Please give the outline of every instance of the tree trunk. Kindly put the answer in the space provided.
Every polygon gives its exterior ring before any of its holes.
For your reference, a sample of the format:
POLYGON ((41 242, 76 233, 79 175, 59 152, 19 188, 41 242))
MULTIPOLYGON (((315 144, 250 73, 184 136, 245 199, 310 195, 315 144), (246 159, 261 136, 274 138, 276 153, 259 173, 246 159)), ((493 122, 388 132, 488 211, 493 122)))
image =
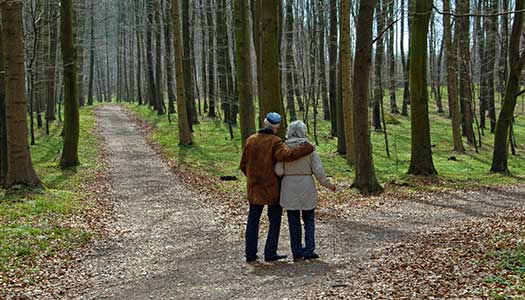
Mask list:
POLYGON ((171 0, 166 0, 165 5, 166 7, 165 11, 166 15, 164 21, 165 47, 166 51, 165 60, 166 76, 167 80, 168 102, 168 113, 175 113, 175 102, 174 83, 175 82, 173 74, 173 49, 170 36, 172 36, 171 32, 172 22, 169 11, 171 0))
MULTIPOLYGON (((389 77, 390 99, 390 110, 392 114, 398 114, 399 110, 397 105, 396 94, 397 83, 396 78, 396 68, 395 45, 395 26, 391 26, 389 32, 388 47, 389 71, 389 77)), ((395 14, 394 10, 395 6, 395 0, 389 0, 388 3, 388 15, 389 23, 394 23, 395 14)))
MULTIPOLYGON (((481 128, 484 129, 486 128, 486 120, 485 116, 487 110, 488 98, 487 74, 489 70, 488 65, 486 59, 488 58, 486 55, 486 43, 485 38, 486 24, 482 24, 480 18, 476 18, 476 29, 475 33, 477 37, 477 50, 478 54, 479 84, 479 115, 480 119, 479 123, 481 128)), ((477 10, 478 14, 482 14, 482 0, 478 0, 477 6, 477 10)))
POLYGON ((208 69, 207 67, 208 73, 208 107, 208 117, 212 118, 216 118, 215 101, 215 57, 214 50, 215 52, 214 38, 213 29, 215 28, 213 18, 213 11, 211 6, 207 10, 207 23, 209 28, 208 51, 208 69))
MULTIPOLYGON (((469 30, 470 26, 469 17, 458 17, 456 20, 456 34, 458 39, 459 61, 459 76, 460 80, 459 85, 459 94, 463 117, 463 135, 467 136, 467 140, 471 145, 475 144, 475 139, 473 127, 472 95, 471 90, 470 55, 470 37, 469 30)), ((457 14, 470 14, 470 6, 469 1, 463 0, 457 0, 457 14)))
POLYGON ((184 66, 184 61, 183 46, 181 32, 181 24, 179 0, 172 0, 173 28, 173 38, 175 55, 176 71, 176 75, 177 105, 179 137, 179 144, 188 146, 193 144, 193 140, 190 125, 187 113, 185 97, 185 80, 184 75, 185 71, 184 66))
MULTIPOLYGON (((368 87, 369 83, 370 69, 372 50, 372 36, 374 5, 381 6, 374 0, 360 0, 359 11, 357 22, 356 35, 356 49, 353 82, 353 136, 355 140, 355 178, 353 184, 361 193, 367 194, 379 192, 382 188, 379 183, 375 174, 368 119, 368 87)), ((342 11, 342 26, 348 29, 347 19, 342 11)), ((342 41, 347 38, 343 34, 342 41)), ((341 9, 345 9, 345 4, 343 4, 341 9)), ((342 0, 348 4, 349 0, 342 0)), ((379 13, 377 17, 382 18, 379 13)))
POLYGON ((63 169, 79 165, 78 151, 79 133, 80 128, 79 119, 79 103, 77 78, 77 63, 78 63, 74 41, 73 24, 73 5, 72 0, 61 0, 61 40, 62 58, 64 66, 63 74, 64 80, 64 142, 60 165, 63 169))
POLYGON ((153 109, 157 110, 156 104, 158 103, 156 96, 156 91, 155 72, 153 62, 153 55, 154 57, 153 48, 153 43, 152 38, 154 15, 154 0, 146 0, 147 21, 146 22, 146 57, 148 85, 149 94, 148 96, 149 104, 153 109))
POLYGON ((293 73, 295 72, 294 67, 294 39, 293 16, 293 0, 286 0, 286 32, 285 36, 286 40, 286 81, 287 85, 286 89, 287 93, 287 107, 291 121, 297 120, 295 105, 295 91, 293 73))
POLYGON ((328 94, 327 86, 326 69, 325 41, 325 31, 326 33, 325 24, 325 15, 323 12, 323 1, 317 2, 318 6, 318 18, 320 21, 318 30, 320 31, 319 46, 319 58, 320 62, 319 66, 320 70, 319 76, 320 84, 320 89, 323 106, 323 120, 330 120, 330 110, 328 94))
POLYGON ((77 85, 78 83, 77 93, 79 104, 79 106, 84 106, 85 101, 84 98, 84 82, 83 78, 84 62, 84 26, 85 6, 86 0, 77 0, 73 2, 74 7, 73 10, 74 15, 72 16, 74 27, 74 33, 73 38, 75 45, 76 50, 77 68, 77 85))
MULTIPOLYGON (((375 82, 374 87, 373 115, 373 121, 372 121, 375 131, 382 131, 381 118, 381 102, 384 96, 384 92, 382 82, 382 72, 384 52, 384 40, 385 39, 381 38, 376 41, 375 60, 375 71, 374 78, 375 82)), ((375 8, 376 12, 377 30, 378 32, 382 32, 384 28, 385 19, 382 2, 388 0, 377 0, 377 4, 375 8)), ((362 81, 364 81, 362 75, 358 75, 362 81)))
MULTIPOLYGON (((350 71, 351 73, 351 57, 350 40, 351 36, 350 31, 350 0, 341 0, 340 14, 341 26, 340 34, 341 42, 341 60, 342 92, 344 119, 344 127, 346 135, 346 159, 349 164, 353 164, 355 161, 354 134, 353 112, 352 93, 350 84, 351 80, 350 71)), ((369 6, 371 1, 361 1, 360 3, 373 10, 373 5, 369 6)), ((368 81, 368 77, 364 77, 360 73, 359 78, 363 81, 368 81)), ((368 30, 364 24, 363 26, 363 30, 368 30)), ((368 16, 370 12, 366 12, 366 16, 368 16)))
POLYGON ((432 5, 432 0, 414 0, 414 7, 413 22, 410 31, 410 67, 409 71, 411 120, 411 159, 408 174, 428 176, 437 174, 433 164, 431 147, 430 128, 428 112, 427 67, 427 41, 428 29, 432 5))
MULTIPOLYGON (((401 4, 401 26, 400 43, 401 63, 402 61, 403 74, 404 84, 403 97, 402 110, 401 115, 408 116, 409 92, 409 82, 408 78, 409 76, 408 72, 409 58, 405 59, 404 40, 405 21, 404 10, 405 12, 404 5, 406 0, 400 0, 401 4)), ((410 12, 410 4, 409 7, 410 12)), ((410 25, 409 28, 410 33, 410 25)), ((410 1, 412 0, 407 0, 410 1)), ((409 16, 410 18, 410 13, 409 16)))
POLYGON ((24 62, 24 48, 22 28, 22 9, 21 2, 17 1, 4 1, 0 3, 2 19, 2 41, 9 41, 9 47, 4 46, 5 64, 5 106, 6 120, 7 154, 8 165, 4 186, 10 188, 16 185, 22 185, 32 187, 40 186, 40 181, 33 168, 27 139, 28 133, 27 127, 25 85, 24 62))
POLYGON ((162 37, 162 26, 161 22, 162 10, 161 0, 155 0, 155 5, 156 39, 156 69, 155 73, 156 88, 155 92, 156 98, 157 114, 160 116, 165 114, 163 94, 162 91, 162 37))
POLYGON ((46 122, 47 134, 48 132, 50 122, 56 119, 55 113, 56 97, 56 68, 55 68, 57 61, 58 27, 58 0, 52 0, 48 3, 49 7, 49 28, 50 26, 49 52, 48 56, 50 68, 47 71, 47 95, 46 122))
MULTIPOLYGON (((495 93, 495 81, 494 77, 496 58, 496 53, 497 29, 498 25, 497 23, 498 17, 488 17, 487 20, 487 45, 486 54, 487 60, 483 63, 487 64, 488 73, 487 74, 487 102, 488 116, 490 120, 490 132, 495 133, 496 123, 495 93)), ((490 0, 489 14, 498 12, 499 0, 490 0)), ((504 61, 506 62, 506 58, 504 61)))
POLYGON ((280 59, 280 52, 279 43, 280 37, 279 32, 279 0, 265 0, 263 5, 261 1, 259 8, 260 16, 260 23, 258 37, 260 62, 259 77, 260 82, 259 101, 261 102, 262 116, 270 112, 275 112, 280 113, 283 117, 283 121, 279 130, 278 135, 284 138, 286 127, 286 118, 281 99, 281 84, 279 67, 280 59))
POLYGON ((184 78, 185 90, 185 98, 181 98, 186 100, 186 106, 190 129, 192 129, 192 125, 197 123, 197 119, 194 95, 193 73, 191 61, 192 53, 191 55, 190 30, 190 24, 189 1, 182 1, 182 37, 184 60, 184 68, 185 72, 183 74, 184 78))
POLYGON ((94 34, 95 26, 94 13, 95 13, 94 9, 95 3, 93 0, 90 5, 90 50, 89 48, 90 54, 89 73, 88 94, 87 105, 93 105, 93 97, 94 75, 94 71, 95 63, 94 65, 95 57, 95 32, 94 34))
POLYGON ((337 0, 330 0, 330 20, 329 43, 328 47, 329 51, 329 93, 330 109, 331 131, 331 135, 336 137, 337 133, 337 104, 336 106, 337 98, 337 46, 338 48, 337 41, 337 0))
MULTIPOLYGON (((500 22, 501 31, 499 35, 501 36, 500 45, 500 50, 498 66, 498 91, 503 99, 505 88, 505 84, 508 78, 508 55, 509 33, 509 19, 508 14, 502 14, 500 22)), ((501 0, 502 8, 501 6, 501 11, 508 11, 509 9, 510 0, 501 0)), ((494 122, 496 121, 494 118, 494 122)))
POLYGON ((465 151, 462 140, 461 133, 461 115, 460 113, 458 96, 457 69, 456 49, 453 44, 452 39, 452 32, 449 11, 450 13, 450 0, 443 0, 443 7, 444 12, 443 19, 445 52, 447 68, 447 82, 448 98, 450 110, 450 114, 452 121, 452 129, 454 146, 453 150, 459 153, 464 153, 465 151))
POLYGON ((255 132, 255 114, 253 101, 252 82, 252 70, 250 44, 251 40, 250 31, 250 13, 248 0, 235 0, 235 5, 234 9, 235 15, 235 35, 236 57, 238 69, 237 70, 237 88, 240 107, 240 125, 242 142, 243 148, 247 138, 255 132))
POLYGON ((4 49, 4 42, 3 31, 1 21, 0 24, 0 186, 4 180, 7 173, 8 162, 7 149, 6 120, 6 114, 5 107, 6 109, 5 96, 5 86, 4 49))
POLYGON ((491 169, 492 172, 498 172, 502 173, 509 172, 508 165, 508 148, 510 128, 514 118, 514 112, 516 104, 518 92, 520 87, 521 74, 525 63, 525 54, 520 53, 520 49, 524 12, 524 0, 516 0, 515 9, 515 14, 510 37, 508 53, 509 67, 510 67, 502 107, 497 121, 494 141, 494 150, 491 169))
POLYGON ((142 47, 140 31, 138 28, 141 27, 141 22, 139 21, 140 9, 140 0, 135 0, 135 25, 137 29, 136 32, 137 57, 137 71, 136 75, 137 87, 137 97, 138 105, 143 105, 142 84, 141 76, 142 74, 142 47))

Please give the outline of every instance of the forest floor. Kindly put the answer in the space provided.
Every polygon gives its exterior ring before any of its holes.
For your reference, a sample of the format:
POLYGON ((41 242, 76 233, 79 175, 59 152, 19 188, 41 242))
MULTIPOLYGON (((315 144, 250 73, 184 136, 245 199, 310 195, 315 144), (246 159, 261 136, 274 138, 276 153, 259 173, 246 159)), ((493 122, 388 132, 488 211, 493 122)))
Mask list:
MULTIPOLYGON (((506 256, 511 260, 516 257, 521 264, 525 221, 521 207, 525 206, 525 186, 512 186, 436 192, 422 191, 399 197, 388 193, 362 201, 357 206, 350 202, 338 202, 320 205, 317 226, 317 246, 321 259, 313 261, 245 264, 243 251, 244 245, 243 229, 246 206, 240 191, 232 193, 217 188, 216 180, 179 168, 175 162, 180 157, 171 157, 150 138, 145 138, 151 128, 129 116, 120 106, 102 106, 96 113, 108 160, 112 189, 110 196, 116 216, 112 234, 107 239, 95 240, 80 262, 80 268, 69 271, 66 277, 75 278, 75 285, 69 288, 64 296, 70 299, 246 299, 347 298, 365 299, 372 298, 461 298, 465 297, 484 298, 490 296, 491 279, 479 272, 482 279, 465 283, 436 273, 420 273, 449 263, 446 258, 457 257, 457 253, 446 249, 464 248, 462 244, 480 240, 475 246, 485 245, 485 238, 493 238, 494 229, 483 232, 483 228, 499 228, 495 249, 503 249, 507 246, 517 251, 506 256), (416 285, 426 281, 444 283, 444 287, 420 289, 416 285), (395 286, 405 279, 411 282, 405 289, 395 286), (421 261, 433 264, 419 273, 421 261), (460 283, 469 293, 455 294, 460 283), (485 286, 467 286, 484 281, 485 286)), ((289 253, 286 218, 284 218, 279 252, 289 253)), ((497 285, 510 278, 491 277, 497 285)), ((495 255, 487 242, 485 252, 495 255)), ((520 294, 523 283, 513 285, 520 294)), ((263 246, 265 225, 263 221, 261 246, 263 246)), ((461 276, 461 268, 452 274, 461 276)), ((458 256, 469 260, 469 255, 458 256)))

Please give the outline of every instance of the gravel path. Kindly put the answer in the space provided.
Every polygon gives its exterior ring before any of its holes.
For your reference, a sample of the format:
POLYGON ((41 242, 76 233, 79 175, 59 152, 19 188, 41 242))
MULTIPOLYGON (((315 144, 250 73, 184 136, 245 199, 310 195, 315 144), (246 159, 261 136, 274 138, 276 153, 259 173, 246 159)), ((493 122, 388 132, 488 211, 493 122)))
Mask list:
MULTIPOLYGON (((434 229, 452 220, 482 217, 495 211, 524 204, 525 190, 522 186, 502 190, 459 193, 425 199, 415 198, 394 206, 387 205, 358 213, 350 219, 342 219, 334 223, 318 223, 317 232, 320 260, 316 261, 295 263, 288 261, 270 264, 260 262, 252 265, 244 263, 244 239, 236 232, 226 228, 215 217, 216 210, 209 207, 177 180, 146 142, 143 136, 127 116, 123 109, 117 106, 105 106, 96 112, 108 154, 114 191, 112 197, 117 215, 116 226, 121 232, 108 240, 96 243, 83 263, 83 269, 91 275, 90 279, 68 294, 68 298, 79 299, 296 299, 302 297, 308 286, 322 284, 329 272, 333 274, 348 265, 367 258, 370 251, 391 241, 408 238, 415 233, 434 229)), ((289 253, 287 228, 283 225, 280 245, 282 253, 289 253)), ((265 232, 261 232, 262 241, 260 246, 262 250, 265 232)))

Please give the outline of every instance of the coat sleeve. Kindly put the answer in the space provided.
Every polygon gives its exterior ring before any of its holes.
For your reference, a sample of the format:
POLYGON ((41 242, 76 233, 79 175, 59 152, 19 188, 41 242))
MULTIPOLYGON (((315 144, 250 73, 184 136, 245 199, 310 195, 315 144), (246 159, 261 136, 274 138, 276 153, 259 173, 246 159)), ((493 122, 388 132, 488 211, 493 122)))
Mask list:
POLYGON ((311 144, 307 143, 300 145, 296 147, 292 148, 287 147, 281 139, 274 142, 273 146, 274 160, 279 161, 288 162, 296 160, 311 153, 315 150, 311 144))
POLYGON ((240 168, 241 170, 244 174, 246 177, 247 172, 246 168, 247 160, 247 147, 244 148, 240 163, 240 168))
POLYGON ((282 162, 277 162, 275 165, 274 170, 275 174, 279 176, 283 176, 285 172, 284 167, 284 163, 282 162))
POLYGON ((331 183, 327 176, 323 167, 319 156, 317 152, 314 151, 311 155, 311 159, 312 165, 311 164, 312 170, 312 171, 314 175, 321 185, 328 187, 332 184, 331 183))

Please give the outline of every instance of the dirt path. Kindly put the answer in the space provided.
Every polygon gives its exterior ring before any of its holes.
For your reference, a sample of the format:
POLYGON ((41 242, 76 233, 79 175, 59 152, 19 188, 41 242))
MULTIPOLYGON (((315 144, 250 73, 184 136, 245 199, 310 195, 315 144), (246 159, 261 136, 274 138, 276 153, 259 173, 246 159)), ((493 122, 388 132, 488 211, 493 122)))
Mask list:
MULTIPOLYGON (((214 215, 214 210, 208 207, 180 183, 148 145, 139 131, 128 118, 124 110, 117 106, 106 106, 96 112, 108 154, 114 190, 112 197, 117 215, 116 225, 121 233, 94 246, 83 263, 84 271, 91 274, 91 278, 68 293, 68 298, 82 299, 299 299, 311 284, 325 281, 328 273, 338 272, 358 260, 367 258, 370 251, 391 241, 409 237, 414 233, 433 229, 454 219, 479 218, 497 210, 524 205, 525 188, 515 188, 494 192, 473 192, 469 194, 453 194, 443 197, 424 199, 415 198, 399 205, 381 207, 357 214, 349 220, 340 220, 335 223, 318 223, 317 232, 320 261, 294 263, 290 261, 271 264, 259 263, 252 265, 245 264, 243 252, 244 240, 238 233, 225 228, 214 215)), ((289 253, 288 246, 287 227, 282 227, 281 252, 289 253)))

